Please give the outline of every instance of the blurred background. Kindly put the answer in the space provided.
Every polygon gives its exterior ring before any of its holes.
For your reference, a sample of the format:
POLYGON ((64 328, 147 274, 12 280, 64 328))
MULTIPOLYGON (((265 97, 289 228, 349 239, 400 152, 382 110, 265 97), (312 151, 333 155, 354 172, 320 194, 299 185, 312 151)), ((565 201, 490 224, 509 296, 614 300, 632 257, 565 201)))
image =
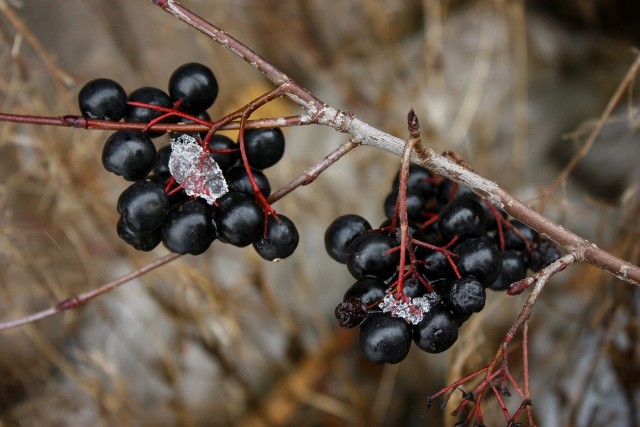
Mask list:
MULTIPOLYGON (((297 252, 284 263, 263 262, 250 248, 240 249, 216 243, 201 257, 185 256, 75 310, 0 334, 0 425, 154 426, 317 426, 454 425, 455 394, 449 407, 426 410, 427 395, 487 364, 527 297, 490 293, 485 310, 463 325, 458 343, 444 354, 430 355, 413 348, 408 358, 398 365, 376 366, 359 355, 356 330, 340 330, 332 312, 354 279, 324 253, 323 230, 339 214, 358 213, 376 225, 384 220, 382 205, 400 160, 376 149, 361 147, 347 155, 313 182, 276 203, 275 208, 295 221, 302 237, 297 252)), ((407 111, 413 106, 421 121, 424 141, 438 151, 454 150, 479 172, 573 231, 637 265, 639 261, 639 152, 637 85, 633 80, 588 154, 556 191, 541 196, 587 137, 636 57, 640 38, 640 5, 634 0, 539 1, 371 0, 328 2, 316 0, 185 0, 183 4, 244 42, 332 106, 352 112, 375 127, 405 139, 407 111)), ((140 254, 118 239, 116 201, 126 182, 101 168, 101 149, 110 132, 0 123, 0 321, 16 319, 126 274, 167 253, 164 248, 140 254)), ((142 86, 165 87, 173 69, 186 62, 199 61, 215 70, 221 94, 209 113, 216 119, 272 88, 265 78, 241 60, 145 0, 0 0, 0 112, 51 116, 78 114, 76 95, 86 81, 99 77, 116 79, 129 91, 142 86)), ((640 426, 639 290, 589 266, 574 266, 552 279, 531 315, 529 352, 534 412, 540 426, 640 426)), ((266 172, 274 189, 286 183, 348 139, 333 130, 310 126, 285 129, 287 147, 284 160, 266 172)), ((299 114, 292 104, 279 100, 258 111, 256 118, 299 114)), ((495 398, 486 398, 485 425, 505 425, 495 398)), ((522 380, 521 337, 516 338, 509 361, 513 376, 522 380)), ((521 403, 515 392, 505 401, 512 411, 521 403)))

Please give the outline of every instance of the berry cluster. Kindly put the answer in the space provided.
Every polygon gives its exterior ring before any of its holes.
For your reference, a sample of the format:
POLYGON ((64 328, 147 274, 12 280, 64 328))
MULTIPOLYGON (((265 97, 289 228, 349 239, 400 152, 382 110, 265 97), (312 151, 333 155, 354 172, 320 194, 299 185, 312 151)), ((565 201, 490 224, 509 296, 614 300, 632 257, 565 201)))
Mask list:
POLYGON ((284 215, 275 213, 266 200, 272 190, 263 170, 276 164, 284 156, 285 137, 279 128, 245 130, 236 141, 213 131, 191 134, 170 134, 170 144, 157 149, 152 139, 162 136, 161 132, 147 130, 154 124, 183 122, 207 125, 211 129, 213 125, 206 110, 213 105, 218 93, 218 84, 212 71, 200 63, 187 63, 176 69, 169 79, 168 92, 152 87, 141 87, 127 95, 121 85, 110 79, 101 78, 90 81, 79 92, 78 100, 81 113, 86 118, 148 124, 143 130, 118 130, 107 139, 102 152, 102 161, 105 169, 133 182, 118 198, 117 209, 121 216, 117 225, 118 235, 127 243, 140 251, 151 251, 161 242, 171 252, 196 255, 205 252, 215 239, 240 247, 252 245, 260 256, 272 262, 288 257, 297 247, 299 236, 294 223, 284 215))
POLYGON ((359 343, 362 354, 375 363, 398 363, 406 357, 413 341, 422 351, 437 353, 447 350, 457 340, 459 327, 473 314, 482 310, 485 304, 486 289, 505 290, 513 283, 525 278, 528 269, 536 271, 557 259, 560 255, 555 245, 518 221, 507 218, 506 214, 478 197, 468 189, 442 177, 433 175, 423 167, 410 165, 405 189, 400 188, 399 172, 383 205, 388 219, 375 230, 362 216, 349 214, 337 217, 325 231, 325 246, 328 253, 337 262, 345 264, 356 281, 345 293, 342 302, 336 307, 336 316, 341 326, 349 328, 359 326, 359 343), (403 236, 400 212, 406 212, 405 232, 403 236))

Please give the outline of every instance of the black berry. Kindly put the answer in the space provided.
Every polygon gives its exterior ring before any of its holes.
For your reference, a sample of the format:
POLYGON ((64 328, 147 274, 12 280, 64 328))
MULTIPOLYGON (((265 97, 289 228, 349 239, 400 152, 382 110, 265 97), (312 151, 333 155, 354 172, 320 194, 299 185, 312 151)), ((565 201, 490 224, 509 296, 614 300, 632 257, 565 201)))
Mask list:
POLYGON ((459 255, 456 264, 462 276, 475 276, 486 287, 490 286, 496 279, 500 273, 502 265, 499 252, 496 245, 491 241, 485 238, 471 238, 464 241, 453 251, 459 255))
POLYGON ((368 221, 359 215, 352 214, 348 214, 336 218, 327 228, 324 235, 325 248, 330 257, 341 263, 346 263, 347 249, 353 239, 367 230, 371 230, 371 226, 368 221))
POLYGON ((375 363, 387 363, 392 364, 397 363, 405 359, 410 349, 411 343, 411 328, 403 319, 391 316, 385 313, 374 313, 363 321, 360 327, 359 343, 361 351, 366 358, 375 363))
POLYGON ((508 289, 511 284, 525 278, 526 276, 527 265, 521 253, 512 250, 508 250, 500 253, 501 265, 502 265, 500 273, 496 279, 490 287, 490 289, 499 291, 508 289))
MULTIPOLYGON (((429 170, 421 166, 412 163, 409 167, 409 174, 407 182, 407 190, 421 195, 426 200, 433 196, 436 192, 436 188, 433 182, 433 176, 429 170)), ((399 171, 395 177, 392 186, 393 191, 397 191, 399 184, 399 171)))
POLYGON ((117 202, 117 209, 130 229, 140 231, 148 231, 158 228, 163 225, 166 218, 169 207, 169 199, 161 185, 149 181, 140 181, 134 183, 125 190, 120 196, 117 202))
POLYGON ((531 243, 531 244, 538 239, 538 233, 518 220, 510 220, 509 222, 512 227, 504 227, 504 245, 505 249, 509 249, 521 251, 525 249, 525 240, 531 243))
POLYGON ((172 74, 169 80, 169 93, 172 100, 175 101, 183 100, 178 108, 183 111, 194 114, 205 110, 212 106, 218 94, 218 84, 214 74, 207 66, 199 63, 192 62, 183 65, 177 68, 172 74))
POLYGON ((244 138, 245 150, 249 164, 253 168, 261 170, 274 165, 282 158, 285 148, 285 140, 282 131, 277 127, 272 129, 250 129, 245 131, 244 138))
POLYGON ((209 208, 197 200, 190 200, 172 209, 168 215, 165 224, 162 228, 162 240, 165 246, 169 251, 181 254, 186 254, 199 255, 207 250, 216 237, 216 231, 211 218, 209 208))
POLYGON ((346 299, 337 306, 335 310, 335 315, 340 326, 344 328, 351 328, 359 325, 366 318, 367 310, 362 300, 354 297, 346 299))
MULTIPOLYGON (((239 164, 226 170, 224 174, 226 180, 230 191, 242 193, 249 197, 253 198, 256 196, 249 177, 243 164, 239 164)), ((260 170, 252 169, 251 172, 258 188, 264 197, 268 197, 271 191, 271 187, 268 178, 260 170)))
POLYGON ((150 172, 154 165, 156 160, 156 150, 154 145, 147 135, 143 132, 128 130, 122 130, 116 132, 109 137, 106 142, 103 149, 102 158, 103 165, 105 169, 118 175, 122 175, 124 179, 131 181, 139 180, 143 178, 150 172))
POLYGON ((418 347, 424 351, 430 353, 439 353, 445 351, 454 344, 458 337, 458 326, 450 312, 443 307, 438 305, 430 309, 418 324, 412 326, 413 340, 418 347))
POLYGON ((457 235, 461 237, 470 236, 479 236, 485 231, 486 219, 484 210, 480 204, 472 198, 466 197, 457 197, 443 207, 439 215, 438 224, 439 230, 446 239, 451 239, 457 235))
POLYGON ((475 312, 481 311, 485 304, 486 295, 484 286, 479 280, 472 276, 468 276, 455 280, 450 283, 445 299, 449 306, 452 310, 456 317, 465 318, 475 312))
POLYGON ((555 244, 549 240, 540 238, 534 242, 533 249, 529 262, 529 268, 533 271, 538 271, 547 266, 561 257, 561 255, 555 244))
POLYGON ((241 193, 233 192, 228 192, 218 200, 219 205, 215 217, 219 239, 224 242, 240 247, 247 246, 253 242, 256 237, 257 233, 261 231, 264 224, 264 216, 263 212, 256 202, 241 193))
MULTIPOLYGON (((173 104, 168 95, 160 89, 153 87, 142 87, 134 91, 129 95, 128 100, 165 108, 172 108, 173 104)), ((147 123, 167 113, 160 111, 151 108, 128 105, 126 110, 125 121, 137 123, 147 123)), ((173 117, 162 120, 164 122, 176 122, 178 117, 173 117)), ((162 135, 162 132, 149 132, 149 136, 154 137, 162 135)))
POLYGON ((270 215, 267 221, 267 231, 266 236, 259 232, 253 242, 253 246, 257 253, 263 258, 269 261, 280 261, 289 256, 295 251, 299 241, 299 235, 294 223, 287 217, 279 213, 276 218, 270 215))
POLYGON ((239 146, 228 137, 221 134, 214 134, 208 145, 208 149, 211 151, 210 155, 216 162, 223 172, 227 170, 237 162, 240 158, 239 146), (215 150, 220 151, 234 150, 236 151, 225 153, 216 153, 215 150))
POLYGON ((161 229, 159 228, 147 231, 140 231, 131 229, 123 218, 121 216, 117 224, 117 234, 123 241, 132 246, 137 250, 142 251, 151 251, 162 241, 161 233, 161 229))
POLYGON ((347 250, 346 263, 349 272, 357 279, 367 276, 372 276, 384 280, 393 274, 396 270, 399 259, 399 251, 389 252, 395 246, 395 242, 388 235, 375 231, 368 231, 358 236, 352 241, 347 250))
POLYGON ((126 109, 127 96, 125 91, 120 84, 112 80, 104 78, 99 78, 87 82, 81 89, 78 96, 78 102, 80 111, 83 116, 88 118, 115 121, 119 121, 124 117, 126 109))
POLYGON ((345 301, 350 298, 357 298, 363 302, 368 309, 375 309, 373 306, 381 302, 384 297, 387 286, 381 281, 372 277, 364 277, 353 284, 345 293, 342 299, 345 301))

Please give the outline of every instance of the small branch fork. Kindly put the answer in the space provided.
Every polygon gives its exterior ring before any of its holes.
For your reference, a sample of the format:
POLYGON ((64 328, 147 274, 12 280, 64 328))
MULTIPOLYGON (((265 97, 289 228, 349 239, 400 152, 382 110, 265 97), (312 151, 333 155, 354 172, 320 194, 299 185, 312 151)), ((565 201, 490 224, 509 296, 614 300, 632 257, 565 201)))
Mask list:
POLYGON ((536 426, 533 419, 528 358, 528 322, 533 309, 542 290, 550 278, 578 260, 575 254, 570 253, 557 260, 532 276, 529 280, 535 284, 518 316, 506 334, 499 348, 487 365, 475 372, 463 378, 448 385, 427 399, 427 409, 431 406, 433 399, 442 398, 444 407, 456 390, 461 390, 463 397, 462 401, 451 413, 456 416, 462 415, 464 424, 472 421, 477 425, 483 425, 482 401, 488 392, 492 392, 497 399, 503 413, 507 426, 512 426, 524 410, 530 426, 536 426), (522 343, 523 387, 518 383, 508 369, 508 361, 509 347, 517 334, 521 327, 523 335, 522 343), (509 384, 513 387, 521 398, 521 403, 513 413, 509 411, 502 397, 509 394, 509 384), (463 391, 462 386, 472 382, 477 378, 482 378, 480 382, 474 386, 471 391, 463 391))

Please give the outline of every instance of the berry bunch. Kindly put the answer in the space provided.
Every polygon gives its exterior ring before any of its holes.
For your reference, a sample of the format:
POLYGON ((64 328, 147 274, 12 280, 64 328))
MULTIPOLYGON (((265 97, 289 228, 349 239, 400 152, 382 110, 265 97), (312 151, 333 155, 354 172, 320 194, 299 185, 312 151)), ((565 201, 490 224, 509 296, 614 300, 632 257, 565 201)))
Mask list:
POLYGON ((375 230, 362 216, 349 214, 337 217, 325 231, 325 249, 336 262, 345 264, 356 281, 345 293, 335 312, 340 325, 347 328, 360 326, 359 343, 362 354, 375 363, 398 363, 406 357, 413 341, 422 351, 437 353, 447 350, 457 340, 459 327, 473 314, 482 310, 485 304, 486 289, 505 290, 513 283, 525 278, 528 269, 536 271, 559 258, 560 254, 553 243, 542 238, 534 231, 478 197, 466 188, 442 177, 433 175, 423 167, 410 165, 405 189, 400 188, 400 172, 383 204, 388 219, 375 230), (401 208, 406 212, 406 233, 402 233, 401 208))
POLYGON ((161 132, 147 130, 154 124, 185 122, 214 126, 206 110, 213 105, 218 93, 217 79, 209 68, 199 63, 187 63, 176 69, 169 79, 168 92, 152 87, 142 87, 128 94, 116 81, 101 78, 90 81, 79 92, 78 101, 81 113, 87 118, 148 124, 143 130, 118 130, 107 139, 102 152, 102 162, 105 169, 133 183, 118 197, 117 209, 121 216, 117 225, 117 233, 127 243, 140 251, 151 251, 161 242, 171 252, 196 255, 204 253, 215 239, 240 247, 252 245, 260 256, 272 262, 288 257, 297 247, 299 236, 294 223, 284 215, 275 213, 266 201, 272 189, 263 170, 276 164, 284 156, 285 137, 279 128, 245 130, 236 142, 228 137, 211 131, 200 134, 170 134, 170 144, 157 149, 152 139, 162 136, 161 132))

